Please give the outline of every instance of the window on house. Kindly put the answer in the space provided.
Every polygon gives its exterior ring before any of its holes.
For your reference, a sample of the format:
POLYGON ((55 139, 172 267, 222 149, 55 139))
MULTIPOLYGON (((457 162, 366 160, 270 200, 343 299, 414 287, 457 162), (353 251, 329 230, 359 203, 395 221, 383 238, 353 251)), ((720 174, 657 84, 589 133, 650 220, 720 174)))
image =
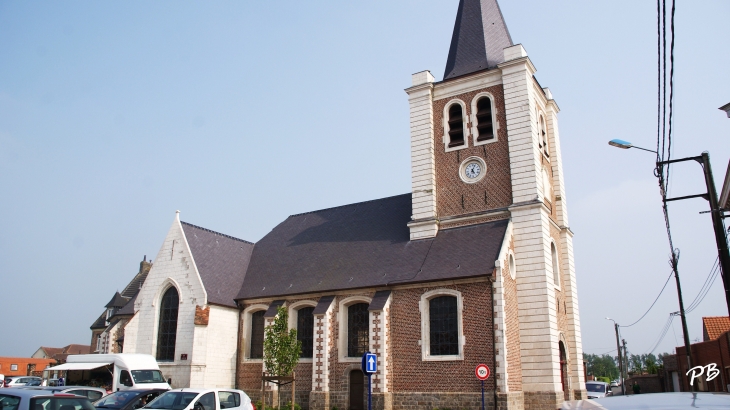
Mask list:
POLYGON ((348 357, 359 357, 369 350, 368 319, 369 318, 368 303, 358 303, 348 306, 348 326, 347 347, 348 357))
POLYGON ((17 371, 18 369, 18 365, 16 364, 11 364, 10 366, 10 370, 13 371, 17 371))
POLYGON ((263 348, 264 336, 265 320, 264 315, 265 311, 261 310, 253 313, 251 316, 251 332, 250 357, 252 359, 263 359, 263 348))
POLYGON ((300 358, 313 358, 313 341, 314 319, 313 313, 314 309, 313 307, 305 307, 297 310, 297 339, 302 343, 300 358))
POLYGON ((449 148, 462 145, 464 144, 463 114, 462 108, 460 104, 454 103, 449 107, 448 116, 449 114, 448 123, 449 129, 448 133, 449 135, 449 142, 448 146, 449 148))
POLYGON ((551 260, 555 285, 560 287, 560 277, 559 260, 557 250, 555 244, 551 242, 551 260))
POLYGON ((485 141, 494 139, 494 131, 492 117, 492 102, 490 98, 486 97, 482 97, 477 102, 477 110, 476 114, 478 135, 477 141, 485 141))
POLYGON ((174 361, 175 353, 177 324, 179 303, 179 296, 177 291, 174 287, 170 287, 164 294, 162 298, 162 302, 160 308, 160 315, 158 331, 157 350, 157 361, 174 361))
POLYGON ((440 296, 429 300, 430 355, 434 356, 441 355, 459 355, 458 336, 458 321, 457 298, 453 296, 440 296))

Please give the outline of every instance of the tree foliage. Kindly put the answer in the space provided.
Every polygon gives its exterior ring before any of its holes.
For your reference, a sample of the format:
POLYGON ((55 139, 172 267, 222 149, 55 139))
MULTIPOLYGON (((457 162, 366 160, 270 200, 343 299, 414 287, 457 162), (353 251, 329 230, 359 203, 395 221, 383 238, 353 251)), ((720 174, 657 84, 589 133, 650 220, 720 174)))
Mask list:
POLYGON ((263 359, 267 372, 273 376, 290 376, 298 361, 301 353, 301 341, 297 340, 297 331, 294 329, 288 330, 288 313, 285 307, 280 306, 277 310, 277 314, 272 325, 267 327, 265 331, 263 359))
POLYGON ((663 361, 664 357, 670 355, 667 353, 662 353, 657 356, 651 354, 643 354, 639 355, 629 354, 629 371, 633 374, 657 374, 663 367, 663 361))
POLYGON ((587 364, 588 373, 597 378, 600 377, 607 377, 612 380, 619 378, 619 371, 616 359, 610 355, 604 354, 600 356, 598 355, 584 353, 584 360, 587 364))

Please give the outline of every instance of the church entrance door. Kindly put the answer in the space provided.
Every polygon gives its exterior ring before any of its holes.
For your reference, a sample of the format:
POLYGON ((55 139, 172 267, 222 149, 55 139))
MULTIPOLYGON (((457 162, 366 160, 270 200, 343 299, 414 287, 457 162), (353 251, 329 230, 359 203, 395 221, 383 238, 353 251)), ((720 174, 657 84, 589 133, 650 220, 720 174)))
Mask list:
POLYGON ((562 388, 564 395, 564 400, 570 400, 569 396, 569 391, 566 387, 570 384, 567 381, 568 372, 567 365, 567 357, 564 345, 561 340, 559 343, 560 362, 561 380, 562 388))
POLYGON ((360 370, 351 370, 349 378, 349 410, 364 410, 364 373, 360 370))

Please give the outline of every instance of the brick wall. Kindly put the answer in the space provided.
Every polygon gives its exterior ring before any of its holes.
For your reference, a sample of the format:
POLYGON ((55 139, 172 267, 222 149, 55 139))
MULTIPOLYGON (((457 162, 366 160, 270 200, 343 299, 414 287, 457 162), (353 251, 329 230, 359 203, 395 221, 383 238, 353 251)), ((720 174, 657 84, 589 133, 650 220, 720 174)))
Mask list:
MULTIPOLYGON (((505 336, 507 343, 507 351, 506 353, 509 391, 522 391, 522 369, 520 351, 520 338, 516 279, 511 278, 509 271, 509 261, 507 256, 503 263, 502 276, 503 280, 505 304, 505 336)), ((513 251, 514 245, 513 238, 510 242, 509 249, 513 251)))
POLYGON ((512 203, 512 193, 506 123, 503 92, 501 84, 486 88, 433 101, 433 114, 439 120, 433 121, 433 131, 435 158, 437 197, 437 212, 439 217, 443 217, 506 207, 512 203), (464 137, 467 148, 446 152, 442 140, 444 134, 443 115, 445 104, 454 99, 460 99, 467 104, 467 112, 463 114, 471 119, 471 102, 477 94, 486 91, 494 96, 494 107, 499 128, 496 132, 497 138, 496 142, 474 147, 473 138, 464 137), (459 176, 459 167, 463 160, 472 156, 478 156, 485 160, 487 167, 485 177, 472 185, 464 183, 459 176))

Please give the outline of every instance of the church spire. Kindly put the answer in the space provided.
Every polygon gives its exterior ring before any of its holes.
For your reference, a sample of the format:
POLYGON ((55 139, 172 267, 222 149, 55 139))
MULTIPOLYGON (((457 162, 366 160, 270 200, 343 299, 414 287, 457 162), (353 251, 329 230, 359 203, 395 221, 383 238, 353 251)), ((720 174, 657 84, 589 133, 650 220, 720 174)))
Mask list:
POLYGON ((513 45, 512 40, 499 7, 497 0, 460 0, 444 76, 444 80, 493 67, 504 61, 503 49, 513 45))

